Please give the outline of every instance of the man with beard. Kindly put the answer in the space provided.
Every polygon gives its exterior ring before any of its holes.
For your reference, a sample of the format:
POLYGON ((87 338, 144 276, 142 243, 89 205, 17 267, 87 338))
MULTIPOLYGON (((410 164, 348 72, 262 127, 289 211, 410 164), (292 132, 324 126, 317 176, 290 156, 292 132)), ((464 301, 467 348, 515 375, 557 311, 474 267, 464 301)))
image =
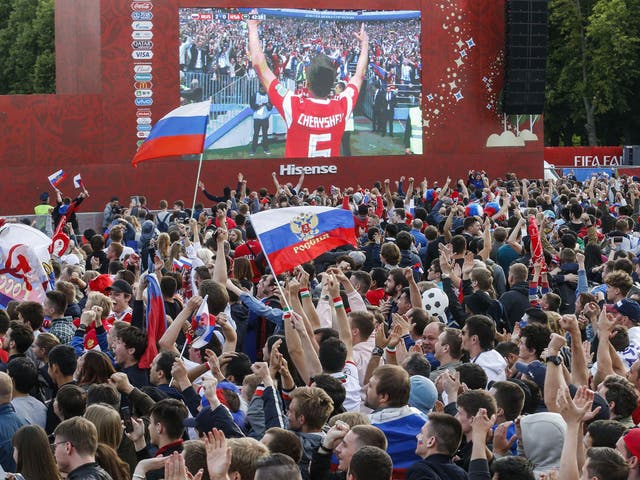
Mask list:
POLYGON ((417 442, 416 437, 421 430, 427 418, 422 412, 408 405, 410 393, 410 385, 409 374, 401 367, 393 365, 385 365, 377 368, 370 379, 366 389, 366 396, 365 405, 373 410, 369 417, 372 425, 380 429, 385 434, 388 444, 388 452, 392 459, 394 467, 394 476, 402 473, 420 459, 415 453, 417 442))

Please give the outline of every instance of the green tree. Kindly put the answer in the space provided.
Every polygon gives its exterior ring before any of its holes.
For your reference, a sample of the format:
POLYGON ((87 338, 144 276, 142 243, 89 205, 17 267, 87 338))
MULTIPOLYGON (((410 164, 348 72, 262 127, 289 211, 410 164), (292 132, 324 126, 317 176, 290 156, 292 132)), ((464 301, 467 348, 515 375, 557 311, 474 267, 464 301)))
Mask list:
POLYGON ((555 145, 559 144, 570 145, 574 138, 580 138, 582 143, 593 145, 601 143, 616 144, 624 141, 637 142, 633 128, 638 122, 633 114, 638 105, 637 93, 640 82, 640 0, 551 0, 549 22, 549 47, 547 81, 547 105, 545 111, 545 127, 547 144, 555 145))
POLYGON ((0 36, 0 94, 52 93, 55 91, 54 20, 54 0, 0 0, 0 36))

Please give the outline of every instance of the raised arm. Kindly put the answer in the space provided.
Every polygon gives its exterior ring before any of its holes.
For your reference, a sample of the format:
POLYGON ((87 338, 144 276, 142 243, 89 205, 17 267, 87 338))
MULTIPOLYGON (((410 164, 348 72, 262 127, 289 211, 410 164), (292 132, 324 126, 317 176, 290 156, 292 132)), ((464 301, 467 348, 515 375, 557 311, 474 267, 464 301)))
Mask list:
POLYGON ((369 44, 368 35, 364 28, 364 23, 362 23, 360 31, 358 33, 354 33, 355 37, 360 41, 360 52, 355 73, 350 82, 352 84, 360 91, 361 85, 365 75, 368 63, 369 44))
POLYGON ((588 385, 589 373, 584 352, 582 348, 581 335, 577 319, 575 315, 563 315, 560 320, 560 326, 571 336, 571 383, 575 385, 588 385))
POLYGON ((160 351, 171 351, 178 352, 175 343, 183 325, 185 324, 198 309, 203 300, 201 296, 196 295, 189 299, 189 300, 183 309, 173 321, 158 342, 160 351))
POLYGON ((607 376, 615 373, 613 366, 613 362, 610 349, 610 339, 611 333, 615 324, 615 320, 612 314, 607 313, 606 308, 603 308, 599 316, 597 325, 598 329, 598 340, 599 338, 597 353, 597 369, 593 381, 593 386, 596 388, 607 376))
MULTIPOLYGON (((556 396, 558 391, 563 388, 566 388, 566 384, 562 374, 562 367, 550 361, 546 363, 546 372, 544 384, 544 402, 547 407, 548 411, 558 413, 558 408, 556 402, 556 396)), ((562 347, 566 344, 565 338, 558 334, 552 333, 547 352, 547 358, 550 356, 558 356, 562 347)))
POLYGON ((410 299, 412 308, 423 308, 422 297, 418 286, 413 275, 412 267, 406 267, 403 269, 403 273, 409 284, 410 294, 410 299))
POLYGON ((345 343, 347 350, 347 361, 352 359, 352 349, 353 347, 351 331, 345 309, 340 299, 339 282, 333 275, 329 279, 328 284, 330 297, 333 298, 333 306, 335 309, 337 322, 337 327, 339 334, 339 338, 345 343))
MULTIPOLYGON (((262 47, 258 32, 259 20, 247 20, 249 43, 249 49, 252 65, 257 75, 265 89, 268 93, 270 85, 277 78, 268 66, 262 47)), ((257 13, 254 10, 252 14, 257 13)))
POLYGON ((314 330, 321 327, 321 323, 313 302, 309 289, 309 274, 299 265, 295 270, 296 277, 300 285, 300 290, 299 292, 302 306, 305 314, 311 326, 314 330))
POLYGON ((491 223, 491 219, 486 218, 483 225, 483 247, 479 254, 484 262, 489 258, 492 247, 492 242, 491 223))
POLYGON ((227 264, 224 249, 224 243, 228 238, 228 230, 225 228, 219 228, 217 232, 217 239, 216 237, 217 245, 216 256, 214 265, 213 280, 214 280, 224 286, 227 284, 228 277, 227 272, 227 264))

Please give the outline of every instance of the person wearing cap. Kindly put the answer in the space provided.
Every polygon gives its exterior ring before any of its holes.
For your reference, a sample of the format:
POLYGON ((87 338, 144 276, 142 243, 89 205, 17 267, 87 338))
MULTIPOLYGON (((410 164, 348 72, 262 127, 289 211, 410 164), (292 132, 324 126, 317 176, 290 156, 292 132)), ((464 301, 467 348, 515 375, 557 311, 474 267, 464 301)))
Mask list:
POLYGON ((218 395, 218 380, 214 377, 205 377, 202 386, 205 398, 202 402, 203 406, 195 417, 185 418, 182 424, 188 428, 195 428, 200 436, 205 435, 214 428, 222 431, 227 438, 239 438, 244 437, 244 435, 234 420, 228 408, 222 404, 218 395))
POLYGON ((43 232, 49 236, 51 236, 53 232, 51 213, 53 209, 49 202, 50 200, 49 193, 44 192, 39 196, 40 203, 34 207, 34 211, 36 218, 35 228, 43 232))
MULTIPOLYGON (((620 437, 616 444, 616 450, 628 463, 628 475, 626 478, 629 480, 636 480, 640 479, 640 428, 631 428, 627 433, 620 437)), ((609 480, 609 476, 603 478, 609 480)))
POLYGON ((550 234, 554 227, 556 217, 555 213, 551 210, 545 210, 543 213, 543 223, 541 226, 545 234, 550 234))
POLYGON ((622 355, 627 361, 629 368, 637 359, 637 352, 640 352, 640 304, 633 300, 623 298, 613 305, 612 310, 617 324, 621 325, 627 329, 629 340, 629 346, 622 355), (624 354, 629 352, 629 356, 624 354), (632 357, 635 352, 635 358, 632 357))
POLYGON ((106 293, 108 294, 113 303, 113 307, 111 313, 106 320, 111 323, 118 321, 123 321, 131 324, 132 314, 132 309, 129 305, 132 295, 132 288, 130 284, 124 280, 119 279, 115 281, 109 286, 105 288, 106 293))
POLYGON ((434 383, 430 379, 420 375, 412 375, 410 378, 410 389, 409 406, 416 408, 426 415, 428 415, 432 410, 438 397, 438 392, 434 383))

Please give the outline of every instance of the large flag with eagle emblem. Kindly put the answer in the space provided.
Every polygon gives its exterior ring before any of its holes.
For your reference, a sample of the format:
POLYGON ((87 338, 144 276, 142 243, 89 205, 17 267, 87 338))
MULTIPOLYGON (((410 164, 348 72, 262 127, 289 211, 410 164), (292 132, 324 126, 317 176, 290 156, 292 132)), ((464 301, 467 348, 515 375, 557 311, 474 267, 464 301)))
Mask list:
POLYGON ((303 206, 270 210, 251 215, 251 222, 271 265, 272 273, 276 275, 292 269, 298 265, 311 261, 323 253, 342 245, 349 244, 356 245, 353 214, 349 210, 326 207, 303 206))

